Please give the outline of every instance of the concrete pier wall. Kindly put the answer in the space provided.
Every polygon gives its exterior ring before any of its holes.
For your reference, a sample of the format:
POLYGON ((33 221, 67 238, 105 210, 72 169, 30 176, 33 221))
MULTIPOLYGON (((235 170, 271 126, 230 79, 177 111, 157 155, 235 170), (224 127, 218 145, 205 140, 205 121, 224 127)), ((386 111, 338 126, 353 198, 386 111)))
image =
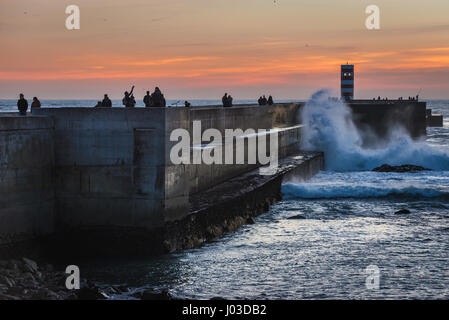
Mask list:
MULTIPOLYGON (((81 237, 86 237, 86 243, 100 243, 107 238, 117 240, 117 249, 125 239, 135 244, 140 243, 144 249, 171 237, 168 230, 182 230, 183 226, 193 226, 192 199, 197 199, 199 195, 225 183, 249 173, 254 177, 258 164, 209 165, 204 163, 174 165, 170 158, 170 150, 180 141, 171 141, 170 136, 173 130, 183 128, 193 137, 193 121, 201 121, 201 133, 208 129, 217 129, 224 139, 227 129, 276 129, 278 133, 279 159, 289 158, 299 150, 302 128, 299 115, 300 102, 267 106, 237 106, 232 108, 212 107, 186 108, 43 108, 33 110, 33 116, 1 115, 0 123, 0 245, 57 232, 66 240, 69 234, 73 236, 75 249, 81 237)), ((350 105, 356 116, 356 123, 361 130, 367 126, 382 133, 385 128, 396 123, 406 128, 414 136, 425 134, 425 103, 377 103, 355 102, 350 105)), ((244 199, 244 184, 238 203, 254 206, 264 197, 277 198, 282 178, 278 176, 276 181, 260 184, 259 195, 249 202, 244 199)), ((322 154, 301 163, 300 169, 287 171, 307 179, 322 167, 322 154)), ((214 214, 214 222, 221 218, 214 214)), ((182 232, 188 238, 188 229, 182 232)), ((98 247, 105 249, 107 242, 98 247)))
POLYGON ((162 227, 164 220, 163 213, 165 192, 164 185, 165 164, 164 139, 165 117, 164 109, 155 108, 150 110, 116 108, 112 109, 100 108, 44 108, 32 112, 36 114, 48 116, 54 120, 55 132, 55 157, 56 223, 59 230, 88 226, 138 226, 148 228, 162 227))
MULTIPOLYGON (((280 128, 278 135, 279 154, 281 158, 286 156, 299 149, 301 128, 297 126, 300 104, 296 103, 289 104, 278 104, 270 106, 250 106, 227 108, 216 107, 188 108, 172 108, 166 109, 166 171, 166 208, 165 217, 166 221, 170 221, 183 218, 189 210, 189 195, 205 190, 220 183, 257 167, 253 164, 237 164, 229 165, 211 164, 196 164, 182 165, 174 165, 170 160, 170 149, 179 142, 170 140, 170 135, 173 130, 180 128, 186 129, 193 138, 193 121, 201 121, 201 132, 211 128, 219 130, 224 140, 226 129, 252 129, 256 131, 260 129, 280 128)), ((224 151, 222 147, 223 158, 224 160, 224 151)), ((235 156, 235 144, 233 150, 235 156)))
MULTIPOLYGON (((413 138, 418 138, 426 135, 426 102, 422 102, 405 100, 386 101, 360 100, 355 100, 348 103, 354 115, 355 123, 359 129, 365 133, 369 130, 382 139, 387 139, 393 130, 402 129, 406 132, 413 138)), ((367 140, 367 145, 371 142, 367 140)))
POLYGON ((3 114, 0 118, 0 246, 11 242, 26 240, 54 232, 54 144, 53 119, 46 117, 25 117, 3 114))
POLYGON ((225 129, 269 129, 275 127, 284 128, 279 133, 280 156, 282 157, 299 148, 300 130, 298 126, 288 127, 297 121, 298 104, 289 104, 259 107, 209 108, 137 108, 133 109, 115 108, 44 108, 35 110, 33 114, 51 117, 54 121, 55 133, 55 157, 56 223, 59 230, 83 227, 116 226, 125 227, 143 227, 149 229, 161 228, 165 222, 184 218, 189 213, 189 196, 256 167, 256 165, 212 165, 202 164, 174 165, 170 159, 170 150, 178 141, 170 141, 170 134, 174 129, 184 128, 193 136, 192 121, 201 121, 201 131, 211 128, 217 129, 225 136, 225 129))

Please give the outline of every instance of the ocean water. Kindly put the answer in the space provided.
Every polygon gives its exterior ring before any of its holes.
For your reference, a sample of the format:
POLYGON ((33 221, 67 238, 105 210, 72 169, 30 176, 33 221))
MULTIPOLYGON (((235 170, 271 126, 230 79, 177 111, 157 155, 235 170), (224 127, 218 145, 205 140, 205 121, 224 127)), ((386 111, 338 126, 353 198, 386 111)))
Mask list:
POLYGON ((319 92, 311 98, 306 107, 303 116, 309 128, 305 135, 304 148, 326 151, 326 169, 308 182, 290 181, 283 185, 283 200, 273 206, 270 211, 256 218, 256 224, 245 226, 200 248, 153 258, 122 261, 93 261, 80 265, 82 276, 103 285, 126 285, 134 288, 151 287, 167 287, 174 296, 181 298, 209 299, 216 296, 231 299, 449 299, 449 101, 428 101, 428 107, 445 116, 444 128, 428 128, 428 137, 422 141, 412 141, 402 132, 395 132, 391 143, 365 150, 360 144, 360 137, 347 117, 347 111, 342 105, 328 101, 325 92, 319 92), (397 164, 417 164, 429 167, 432 171, 404 174, 371 172, 372 168, 382 163, 397 164), (379 270, 379 285, 374 287, 367 284, 370 267, 379 270), (412 211, 410 215, 394 215, 400 208, 412 211), (305 219, 292 220, 287 218, 301 214, 305 219))

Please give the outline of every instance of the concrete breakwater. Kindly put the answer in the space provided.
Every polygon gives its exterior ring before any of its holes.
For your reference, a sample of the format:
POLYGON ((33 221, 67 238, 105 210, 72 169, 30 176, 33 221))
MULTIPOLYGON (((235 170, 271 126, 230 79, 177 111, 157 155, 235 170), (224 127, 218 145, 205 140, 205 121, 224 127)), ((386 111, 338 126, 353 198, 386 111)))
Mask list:
POLYGON ((133 109, 111 108, 37 108, 30 117, 0 116, 0 137, 2 144, 0 151, 0 189, 2 205, 0 209, 0 247, 15 247, 20 243, 31 242, 51 251, 70 256, 133 254, 164 252, 194 247, 248 222, 252 216, 268 210, 270 204, 280 199, 280 186, 284 177, 295 172, 297 177, 308 178, 323 168, 323 155, 319 153, 299 153, 301 137, 300 112, 301 102, 268 106, 236 106, 232 108, 205 107, 199 108, 137 108, 133 109), (191 133, 193 121, 201 121, 203 131, 214 127, 224 135, 226 129, 278 129, 279 169, 274 175, 265 177, 255 174, 259 165, 246 163, 231 165, 186 164, 174 165, 170 160, 170 150, 177 142, 169 140, 171 132, 181 127, 191 133))
POLYGON ((190 196, 256 168, 257 164, 217 165, 198 164, 184 165, 174 165, 169 158, 170 149, 176 142, 170 140, 170 134, 174 129, 183 128, 191 133, 193 121, 201 121, 203 130, 215 128, 224 133, 225 128, 256 129, 278 128, 279 157, 283 158, 299 149, 301 127, 297 125, 298 103, 262 107, 248 106, 228 108, 153 108, 147 109, 59 108, 34 110, 32 116, 24 117, 9 115, 0 118, 2 125, 1 136, 4 141, 1 150, 2 168, 1 193, 5 195, 5 206, 0 209, 0 244, 4 247, 31 240, 35 243, 42 239, 40 247, 82 255, 95 247, 101 252, 114 252, 114 242, 126 253, 160 251, 165 236, 164 229, 168 224, 182 220, 190 215, 190 196), (35 174, 24 172, 28 165, 35 174), (18 140, 20 135, 25 135, 26 139, 18 140), (22 203, 30 203, 25 209, 22 203))

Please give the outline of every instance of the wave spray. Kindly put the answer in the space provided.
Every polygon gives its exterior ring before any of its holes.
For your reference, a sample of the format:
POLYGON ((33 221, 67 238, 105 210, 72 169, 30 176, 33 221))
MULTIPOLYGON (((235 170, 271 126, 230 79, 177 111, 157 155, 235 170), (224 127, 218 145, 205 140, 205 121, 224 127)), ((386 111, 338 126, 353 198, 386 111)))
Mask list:
POLYGON ((304 124, 302 146, 303 150, 321 151, 325 153, 326 170, 339 171, 363 171, 370 170, 385 163, 391 165, 413 164, 436 170, 449 170, 449 154, 428 145, 425 141, 414 141, 402 128, 394 128, 389 138, 389 142, 385 144, 380 141, 377 145, 363 146, 363 135, 371 133, 359 131, 354 123, 352 112, 349 107, 339 100, 331 99, 328 90, 319 90, 308 100, 301 113, 301 117, 304 124))

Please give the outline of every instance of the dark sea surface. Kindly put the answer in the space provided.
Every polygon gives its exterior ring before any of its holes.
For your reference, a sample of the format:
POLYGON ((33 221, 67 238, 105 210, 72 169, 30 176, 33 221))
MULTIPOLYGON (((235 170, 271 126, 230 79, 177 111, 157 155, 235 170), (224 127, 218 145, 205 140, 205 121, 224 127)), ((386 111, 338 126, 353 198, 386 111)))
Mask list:
MULTIPOLYGON (((131 287, 167 287, 175 297, 207 299, 217 297, 232 299, 449 299, 449 101, 428 101, 428 107, 445 116, 444 128, 429 128, 426 141, 414 142, 400 135, 389 145, 377 150, 362 150, 351 145, 352 132, 347 128, 340 128, 330 115, 328 119, 345 138, 345 143, 321 133, 330 142, 321 147, 339 155, 326 160, 327 169, 308 182, 288 182, 283 187, 284 200, 274 205, 270 211, 257 217, 255 225, 247 225, 201 248, 147 259, 120 261, 98 261, 80 265, 82 276, 106 286, 124 284, 131 287), (418 173, 379 173, 370 171, 374 166, 382 163, 399 164, 408 163, 426 166, 434 170, 418 173), (380 280, 378 289, 366 286, 368 265, 379 269, 380 280), (412 212, 407 215, 394 215, 396 211, 406 208, 412 212), (291 220, 287 218, 302 214, 307 219, 291 220)), ((0 108, 4 110, 10 107, 0 100, 0 108)))

